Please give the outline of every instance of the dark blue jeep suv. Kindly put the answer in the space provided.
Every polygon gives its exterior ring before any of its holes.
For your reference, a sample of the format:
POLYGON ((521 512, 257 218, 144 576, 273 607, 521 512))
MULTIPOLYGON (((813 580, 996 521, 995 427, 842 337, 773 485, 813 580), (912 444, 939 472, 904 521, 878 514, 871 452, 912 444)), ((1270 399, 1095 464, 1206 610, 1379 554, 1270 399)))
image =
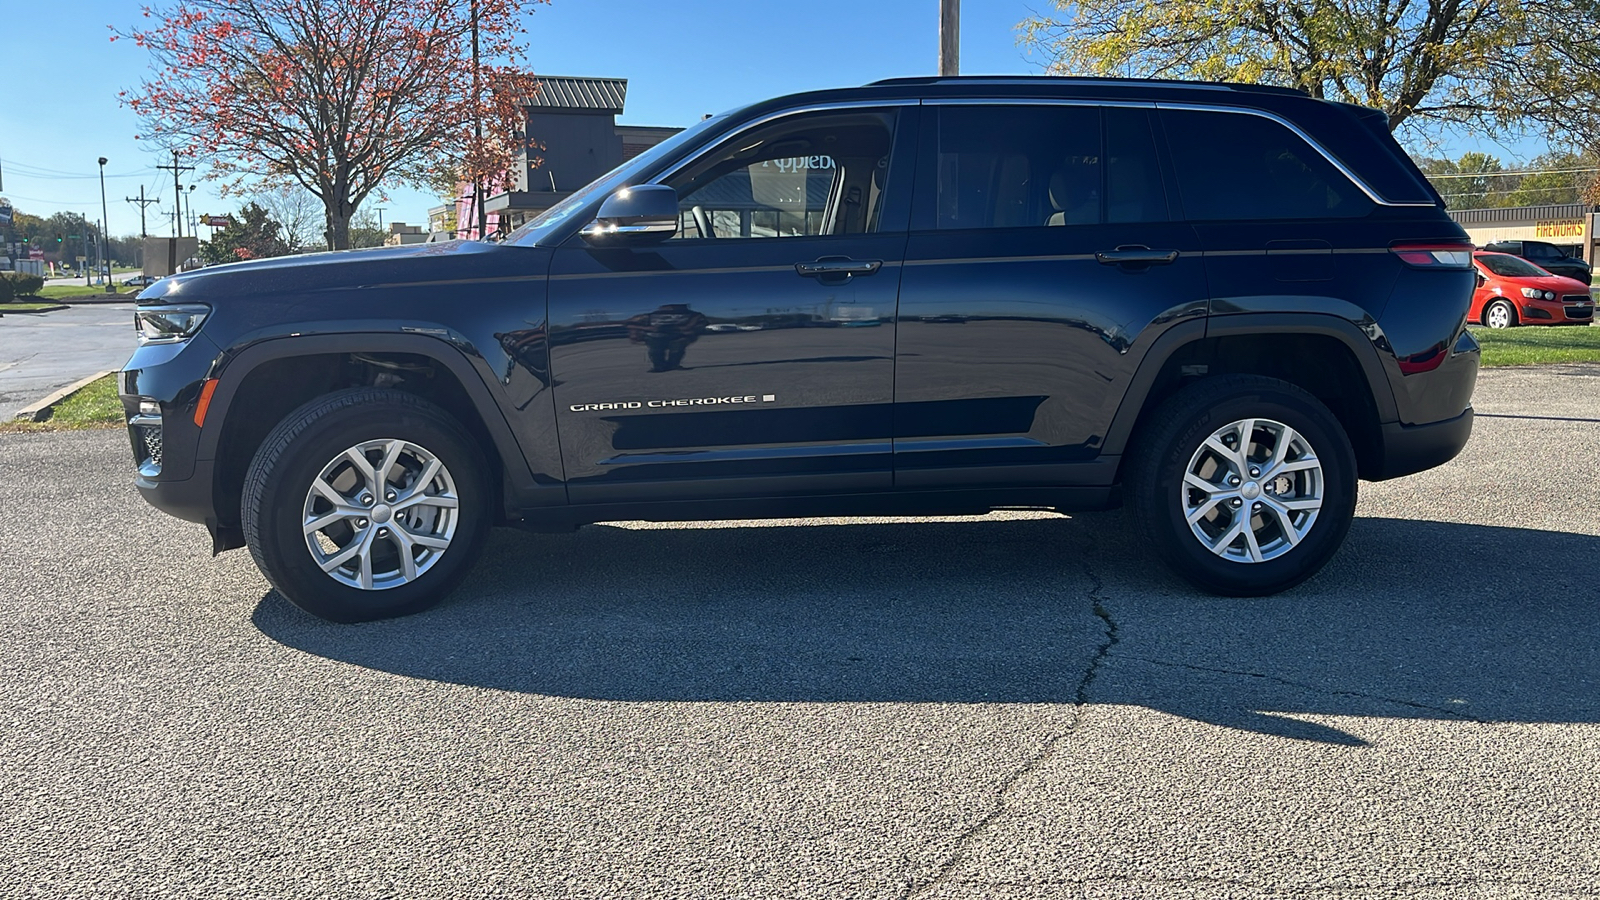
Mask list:
POLYGON ((1359 481, 1398 477, 1449 461, 1469 438, 1479 348, 1463 324, 1474 286, 1469 240, 1372 110, 1314 100, 1297 91, 1243 85, 1033 77, 911 79, 784 97, 705 120, 577 192, 500 243, 454 242, 243 263, 163 279, 139 296, 140 345, 121 377, 140 490, 155 507, 207 526, 217 551, 246 545, 272 584, 306 611, 344 622, 399 615, 435 604, 463 574, 492 524, 556 531, 603 520, 972 513, 1010 507, 1086 510, 1124 502, 1160 557, 1199 586, 1231 595, 1278 592, 1314 574, 1340 546, 1352 519, 1359 481))

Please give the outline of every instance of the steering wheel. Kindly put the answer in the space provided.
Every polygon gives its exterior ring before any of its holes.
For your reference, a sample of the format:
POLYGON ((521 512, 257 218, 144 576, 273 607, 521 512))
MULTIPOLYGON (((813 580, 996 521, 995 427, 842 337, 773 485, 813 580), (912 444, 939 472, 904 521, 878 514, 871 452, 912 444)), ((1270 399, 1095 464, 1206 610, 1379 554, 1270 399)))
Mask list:
POLYGON ((715 236, 711 229, 710 218, 702 206, 698 205, 691 206, 691 213, 701 237, 706 238, 711 238, 715 236))

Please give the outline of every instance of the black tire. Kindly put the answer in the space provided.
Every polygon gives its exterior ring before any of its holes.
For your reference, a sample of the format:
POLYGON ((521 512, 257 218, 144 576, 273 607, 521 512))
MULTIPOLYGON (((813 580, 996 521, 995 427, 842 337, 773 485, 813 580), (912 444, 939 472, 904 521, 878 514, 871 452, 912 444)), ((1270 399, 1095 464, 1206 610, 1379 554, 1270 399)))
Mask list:
POLYGON ((1357 496, 1357 466, 1348 436, 1329 409, 1309 393, 1288 382, 1248 374, 1211 377, 1181 390, 1156 409, 1141 430, 1131 451, 1125 484, 1126 504, 1133 526, 1150 539, 1160 557, 1177 574, 1206 591, 1233 596, 1260 596, 1279 592, 1299 584, 1319 571, 1342 544, 1352 522, 1357 496), (1275 421, 1295 430, 1310 446, 1321 467, 1322 505, 1301 539, 1275 557, 1255 563, 1223 558, 1200 540, 1186 520, 1184 479, 1191 462, 1210 436, 1230 424, 1251 418, 1275 421))
MULTIPOLYGON (((309 613, 335 622, 352 623, 413 614, 438 604, 466 573, 483 543, 491 519, 486 462, 476 443, 452 416, 426 400, 402 392, 373 388, 356 388, 319 397, 291 413, 266 437, 249 467, 242 493, 242 523, 246 543, 258 567, 284 598, 309 613), (454 532, 448 543, 413 580, 380 590, 346 585, 322 569, 313 557, 303 528, 311 484, 348 448, 389 438, 408 442, 438 459, 455 489, 454 532)), ((397 567, 399 547, 391 538, 387 551, 397 567)), ((425 549, 413 553, 427 558, 425 549)))
POLYGON ((1490 324, 1490 319, 1492 311, 1497 308, 1503 308, 1506 312, 1507 325, 1502 327, 1515 327, 1519 325, 1519 317, 1513 304, 1505 300, 1496 300, 1485 307, 1482 316, 1482 325, 1493 328, 1497 327, 1490 324))

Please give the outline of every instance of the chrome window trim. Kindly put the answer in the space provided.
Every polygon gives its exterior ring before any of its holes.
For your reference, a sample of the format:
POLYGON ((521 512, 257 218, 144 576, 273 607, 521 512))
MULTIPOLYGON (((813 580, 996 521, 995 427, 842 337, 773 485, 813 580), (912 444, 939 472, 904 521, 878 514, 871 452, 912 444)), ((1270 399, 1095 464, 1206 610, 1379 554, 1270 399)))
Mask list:
POLYGON ((1118 88, 1123 87, 1209 91, 1238 92, 1235 87, 1225 84, 1180 81, 1176 80, 1104 78, 1091 76, 1030 75, 1012 76, 962 76, 927 79, 913 77, 900 79, 892 78, 870 83, 866 87, 914 87, 936 85, 948 86, 1000 84, 1014 86, 1052 85, 1063 84, 1118 88))
POLYGON ((1158 105, 1155 101, 1141 100, 1118 100, 1112 99, 1102 100, 1082 98, 1055 98, 1041 97, 1037 98, 1015 97, 1006 98, 992 97, 942 97, 925 99, 923 103, 928 106, 979 105, 991 106, 1000 105, 1018 105, 1133 108, 1154 109, 1158 105))
POLYGON ((929 98, 923 103, 930 106, 973 105, 1084 106, 1181 110, 1258 116, 1275 122, 1285 127, 1311 147, 1373 202, 1382 206, 1432 208, 1438 205, 1430 201, 1403 202, 1386 200, 1328 150, 1293 122, 1275 113, 1255 108, 1163 101, 1103 100, 1078 98, 974 98, 929 98))
POLYGON ((782 118, 813 112, 844 111, 865 111, 888 108, 921 106, 923 101, 916 99, 892 99, 869 101, 861 100, 799 106, 773 112, 747 122, 736 129, 725 133, 709 145, 681 160, 643 183, 660 184, 691 164, 703 158, 706 153, 751 130, 782 118))

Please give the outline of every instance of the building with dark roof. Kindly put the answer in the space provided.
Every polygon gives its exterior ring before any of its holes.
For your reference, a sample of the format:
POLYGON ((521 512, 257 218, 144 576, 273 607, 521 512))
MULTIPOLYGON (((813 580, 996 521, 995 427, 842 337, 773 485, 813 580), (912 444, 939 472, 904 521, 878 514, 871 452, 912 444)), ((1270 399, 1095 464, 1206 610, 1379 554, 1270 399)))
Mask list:
POLYGON ((1596 260, 1596 220, 1600 207, 1578 203, 1520 207, 1451 210, 1450 214, 1467 232, 1474 243, 1480 247, 1494 241, 1535 240, 1554 244, 1569 254, 1594 264, 1596 260))
POLYGON ((511 190, 487 198, 485 210, 513 229, 618 165, 682 130, 676 127, 618 126, 615 119, 625 111, 628 79, 557 76, 539 76, 539 89, 523 101, 526 118, 524 141, 511 190))

